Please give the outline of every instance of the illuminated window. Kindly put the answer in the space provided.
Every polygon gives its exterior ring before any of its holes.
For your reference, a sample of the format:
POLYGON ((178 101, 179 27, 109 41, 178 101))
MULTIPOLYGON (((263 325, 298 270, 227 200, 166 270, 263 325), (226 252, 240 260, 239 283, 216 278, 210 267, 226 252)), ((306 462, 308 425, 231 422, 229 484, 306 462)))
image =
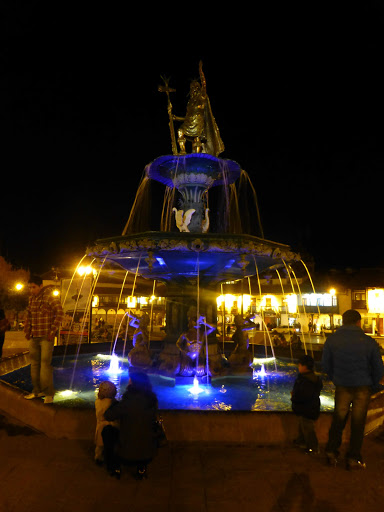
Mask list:
POLYGON ((365 301, 366 299, 366 291, 364 290, 356 290, 358 291, 354 291, 353 298, 353 300, 360 301, 365 301))

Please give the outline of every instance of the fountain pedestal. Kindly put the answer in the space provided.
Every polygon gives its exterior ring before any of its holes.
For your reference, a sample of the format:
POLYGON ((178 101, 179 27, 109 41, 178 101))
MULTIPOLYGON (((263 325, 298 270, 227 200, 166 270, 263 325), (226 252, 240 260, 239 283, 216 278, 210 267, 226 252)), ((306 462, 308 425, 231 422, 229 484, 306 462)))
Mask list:
MULTIPOLYGON (((217 293, 216 286, 197 288, 197 282, 181 285, 169 282, 166 288, 166 335, 163 341, 164 347, 159 357, 160 364, 159 371, 164 374, 173 376, 180 373, 185 376, 197 375, 201 376, 206 373, 207 363, 206 359, 208 350, 208 371, 216 375, 222 370, 221 355, 218 350, 215 331, 211 332, 206 337, 204 326, 200 326, 198 337, 200 349, 195 346, 190 346, 190 354, 184 354, 177 345, 181 333, 186 333, 191 316, 198 317, 203 316, 207 324, 216 326, 217 310, 216 299, 217 293), (197 296, 199 296, 199 310, 197 310, 197 296)), ((197 332, 196 327, 191 327, 192 333, 188 336, 192 339, 193 333, 197 332)))

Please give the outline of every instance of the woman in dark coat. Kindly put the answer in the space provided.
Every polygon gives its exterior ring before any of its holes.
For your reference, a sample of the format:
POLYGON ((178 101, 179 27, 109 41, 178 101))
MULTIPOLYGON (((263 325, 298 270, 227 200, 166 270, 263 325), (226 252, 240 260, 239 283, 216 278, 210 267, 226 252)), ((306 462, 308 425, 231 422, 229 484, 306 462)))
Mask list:
POLYGON ((105 427, 102 433, 106 455, 106 464, 111 473, 119 478, 120 470, 120 461, 137 464, 137 472, 136 476, 140 479, 146 477, 147 465, 156 454, 157 444, 154 427, 157 418, 158 402, 148 377, 145 373, 131 371, 129 383, 121 401, 116 401, 104 414, 105 419, 109 421, 120 420, 120 427, 118 431, 112 427, 105 427), (112 455, 116 454, 117 458, 112 455))

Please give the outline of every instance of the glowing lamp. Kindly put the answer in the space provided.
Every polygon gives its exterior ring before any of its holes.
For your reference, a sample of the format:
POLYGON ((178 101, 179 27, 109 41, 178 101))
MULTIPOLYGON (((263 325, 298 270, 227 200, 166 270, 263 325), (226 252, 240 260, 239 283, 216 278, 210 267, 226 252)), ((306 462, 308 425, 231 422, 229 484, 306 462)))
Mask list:
POLYGON ((288 313, 293 314, 297 312, 297 296, 294 294, 289 294, 286 299, 287 303, 288 311, 288 313))
POLYGON ((88 265, 89 266, 80 266, 77 268, 77 272, 80 277, 87 276, 92 275, 90 274, 95 273, 94 268, 93 270, 92 266, 88 265))
POLYGON ((126 303, 128 308, 136 309, 137 301, 136 297, 132 296, 128 297, 127 296, 126 303))

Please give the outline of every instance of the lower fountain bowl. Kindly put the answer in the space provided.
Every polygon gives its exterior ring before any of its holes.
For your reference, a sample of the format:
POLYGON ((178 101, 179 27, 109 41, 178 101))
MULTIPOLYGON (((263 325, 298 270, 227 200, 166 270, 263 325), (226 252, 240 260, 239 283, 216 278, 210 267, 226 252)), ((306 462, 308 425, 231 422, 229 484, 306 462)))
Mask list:
MULTIPOLYGON (((291 443, 297 433, 297 419, 293 413, 288 410, 231 410, 220 409, 202 410, 190 408, 185 410, 160 408, 169 441, 186 442, 217 442, 254 443, 267 445, 291 443)), ((40 399, 25 401, 25 391, 4 380, 9 372, 2 362, 0 368, 2 375, 0 385, 0 409, 19 420, 52 438, 61 438, 93 440, 96 424, 94 408, 89 405, 71 407, 60 405, 60 400, 52 405, 45 405, 40 399)), ((383 421, 381 412, 384 405, 384 393, 380 392, 372 397, 366 425, 366 434, 381 425, 383 421)), ((326 443, 332 415, 331 411, 322 411, 316 426, 319 442, 326 443)), ((27 363, 25 354, 7 361, 8 368, 14 370, 18 367, 25 367, 27 363)), ((216 385, 221 389, 223 382, 216 381, 216 385)))

